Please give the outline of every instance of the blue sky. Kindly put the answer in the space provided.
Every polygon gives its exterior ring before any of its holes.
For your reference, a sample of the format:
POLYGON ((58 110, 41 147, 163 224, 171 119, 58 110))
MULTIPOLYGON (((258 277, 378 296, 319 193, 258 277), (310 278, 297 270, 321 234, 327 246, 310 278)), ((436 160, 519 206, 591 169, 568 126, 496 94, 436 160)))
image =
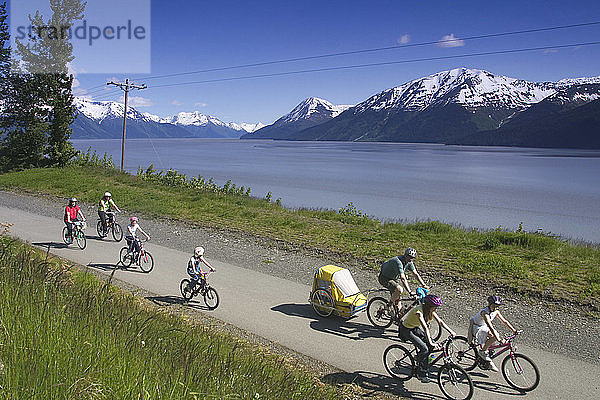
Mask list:
MULTIPOLYGON (((214 1, 152 0, 151 5, 151 76, 274 60, 397 45, 400 41, 411 44, 438 40, 449 34, 459 39, 477 35, 600 21, 600 1, 456 1, 358 1, 352 0, 336 1, 214 1)), ((462 66, 484 69, 494 73, 533 81, 556 80, 563 78, 600 75, 600 45, 516 54, 462 58, 284 76, 178 86, 161 88, 157 85, 338 66, 446 56, 481 52, 588 42, 600 40, 600 25, 489 39, 467 40, 455 47, 425 46, 273 65, 158 79, 145 79, 149 74, 125 74, 110 72, 100 74, 78 73, 79 91, 105 84, 107 79, 123 79, 127 77, 148 85, 148 90, 131 93, 139 110, 164 116, 183 111, 197 110, 225 121, 271 123, 306 97, 317 96, 338 104, 355 104, 380 91, 429 74, 462 66)), ((113 95, 101 93, 99 99, 119 100, 119 92, 113 95)))

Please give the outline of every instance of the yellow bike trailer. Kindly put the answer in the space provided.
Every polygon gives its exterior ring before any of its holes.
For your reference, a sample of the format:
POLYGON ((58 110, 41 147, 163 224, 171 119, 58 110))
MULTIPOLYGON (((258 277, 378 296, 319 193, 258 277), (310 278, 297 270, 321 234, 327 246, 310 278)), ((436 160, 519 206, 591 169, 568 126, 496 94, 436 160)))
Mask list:
POLYGON ((309 301, 318 315, 324 317, 328 317, 334 313, 345 318, 349 318, 366 309, 367 305, 367 298, 359 289, 351 275, 348 269, 332 265, 326 265, 319 268, 315 274, 312 290, 310 294, 309 301))

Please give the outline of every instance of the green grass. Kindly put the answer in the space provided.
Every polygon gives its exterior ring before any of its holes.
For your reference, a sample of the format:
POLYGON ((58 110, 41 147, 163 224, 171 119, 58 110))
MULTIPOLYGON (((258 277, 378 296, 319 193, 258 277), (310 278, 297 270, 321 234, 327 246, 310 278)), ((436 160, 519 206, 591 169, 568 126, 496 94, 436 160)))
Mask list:
POLYGON ((600 302, 600 249, 596 246, 572 243, 541 234, 495 230, 487 232, 468 230, 435 221, 408 223, 383 223, 365 216, 351 204, 342 210, 288 210, 268 201, 241 195, 228 194, 188 187, 176 187, 145 180, 107 168, 78 166, 55 169, 36 169, 0 175, 0 188, 11 190, 24 190, 49 194, 65 198, 75 196, 87 202, 96 202, 106 190, 110 190, 117 204, 130 212, 191 222, 202 226, 241 232, 288 243, 292 248, 302 247, 327 251, 336 263, 358 263, 368 269, 378 269, 381 262, 409 246, 417 248, 419 252, 418 265, 424 270, 469 279, 488 280, 491 285, 503 285, 527 292, 543 293, 550 296, 598 306, 600 302))
POLYGON ((340 395, 332 388, 322 384, 278 357, 257 351, 256 347, 204 326, 192 325, 179 316, 168 314, 146 306, 138 299, 98 280, 90 274, 70 270, 58 260, 46 258, 43 253, 2 235, 0 244, 0 398, 8 399, 337 399, 340 395))

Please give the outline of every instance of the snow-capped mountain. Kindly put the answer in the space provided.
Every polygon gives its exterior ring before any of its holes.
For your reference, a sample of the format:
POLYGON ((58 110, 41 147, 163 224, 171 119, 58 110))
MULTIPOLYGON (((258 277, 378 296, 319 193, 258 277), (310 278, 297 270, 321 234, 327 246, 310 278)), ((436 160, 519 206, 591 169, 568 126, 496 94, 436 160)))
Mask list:
POLYGON ((265 124, 258 122, 260 123, 233 123, 233 122, 229 124, 231 128, 240 131, 245 131, 249 133, 251 133, 266 126, 265 124))
POLYGON ((256 138, 264 139, 267 138, 280 139, 284 139, 287 134, 293 133, 322 123, 330 120, 336 117, 346 110, 352 107, 351 105, 334 105, 326 100, 315 97, 310 97, 301 102, 288 113, 277 120, 271 125, 262 127, 253 133, 241 136, 245 139, 256 138))
POLYGON ((590 86, 600 81, 600 77, 567 79, 556 82, 531 82, 494 74, 487 71, 477 69, 457 68, 420 78, 376 94, 335 118, 321 124, 287 135, 285 139, 298 140, 345 140, 417 142, 447 142, 476 132, 493 131, 508 121, 519 117, 524 110, 566 89, 575 88, 567 97, 577 106, 594 99, 599 93, 590 86))
MULTIPOLYGON (((74 99, 74 103, 79 113, 101 124, 104 120, 118 118, 123 118, 124 110, 124 105, 120 103, 111 101, 94 101, 83 98, 75 97, 74 99)), ((142 114, 132 107, 128 107, 128 119, 130 118, 134 120, 153 120, 157 117, 146 113, 142 114)))
POLYGON ((326 100, 315 97, 310 97, 299 104, 289 113, 279 119, 276 123, 289 123, 301 120, 312 120, 310 121, 328 120, 334 118, 350 107, 353 107, 350 105, 334 105, 326 100))
MULTIPOLYGON (((191 112, 182 112, 174 116, 162 117, 148 113, 141 113, 133 107, 128 107, 128 137, 230 137, 237 138, 244 134, 264 126, 260 123, 253 124, 245 123, 226 123, 213 116, 207 116, 197 111, 191 112)), ((75 98, 74 103, 78 111, 78 117, 73 124, 73 138, 89 138, 93 137, 104 138, 119 137, 124 110, 124 105, 116 102, 108 101, 94 101, 83 98, 75 98)))
POLYGON ((432 106, 443 106, 453 103, 459 104, 468 109, 487 107, 523 108, 540 101, 556 92, 556 85, 551 83, 537 83, 501 76, 497 76, 483 70, 459 68, 438 73, 406 83, 398 87, 391 88, 373 96, 355 107, 355 114, 369 110, 376 111, 391 110, 395 111, 420 112, 432 106))

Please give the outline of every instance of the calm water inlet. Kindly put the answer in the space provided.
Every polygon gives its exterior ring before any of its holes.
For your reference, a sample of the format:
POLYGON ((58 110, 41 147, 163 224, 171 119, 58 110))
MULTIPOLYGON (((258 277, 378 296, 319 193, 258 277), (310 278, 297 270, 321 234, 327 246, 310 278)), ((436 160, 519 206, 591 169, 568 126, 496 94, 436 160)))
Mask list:
MULTIPOLYGON (((415 220, 433 219, 469 227, 515 229, 522 222, 525 229, 531 231, 541 230, 573 238, 600 243, 600 151, 451 146, 427 144, 262 141, 226 139, 141 139, 126 141, 126 170, 135 174, 139 166, 145 168, 152 163, 158 169, 173 168, 189 176, 212 177, 221 185, 230 179, 237 185, 251 186, 253 196, 262 197, 271 191, 273 199, 280 198, 286 207, 341 208, 351 202, 363 212, 382 219, 415 220)), ((90 146, 100 154, 107 153, 113 156, 116 165, 120 164, 121 144, 119 140, 72 140, 75 148, 85 151, 90 146)))

